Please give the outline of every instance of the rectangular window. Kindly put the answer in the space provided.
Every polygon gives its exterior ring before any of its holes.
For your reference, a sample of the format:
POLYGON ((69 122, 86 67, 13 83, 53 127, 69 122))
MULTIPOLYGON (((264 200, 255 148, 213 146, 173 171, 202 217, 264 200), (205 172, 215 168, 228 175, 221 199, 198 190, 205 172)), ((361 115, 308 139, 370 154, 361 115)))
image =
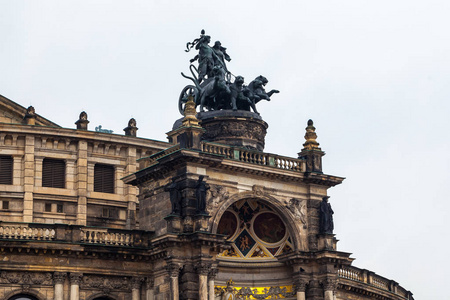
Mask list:
POLYGON ((63 213, 63 204, 57 204, 56 209, 57 209, 57 213, 63 213))
POLYGON ((43 160, 42 175, 42 186, 45 187, 61 188, 65 188, 65 164, 64 160, 46 158, 43 160))
POLYGON ((10 156, 0 156, 0 184, 3 184, 12 185, 13 177, 13 158, 10 156))
POLYGON ((115 178, 114 173, 114 166, 110 165, 96 164, 94 167, 94 192, 114 193, 114 182, 115 178))
POLYGON ((105 218, 109 218, 110 215, 109 214, 110 212, 108 208, 103 208, 102 211, 102 217, 105 218))
POLYGON ((2 201, 2 209, 7 210, 9 209, 9 201, 2 201))
POLYGON ((45 203, 45 206, 44 211, 46 212, 50 212, 52 211, 52 207, 51 203, 45 203))

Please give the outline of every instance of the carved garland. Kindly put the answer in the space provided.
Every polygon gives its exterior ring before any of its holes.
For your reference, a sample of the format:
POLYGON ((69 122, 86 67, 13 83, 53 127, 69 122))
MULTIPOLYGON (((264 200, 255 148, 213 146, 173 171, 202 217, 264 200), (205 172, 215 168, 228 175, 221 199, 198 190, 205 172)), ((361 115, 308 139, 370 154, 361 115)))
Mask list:
POLYGON ((49 286, 53 285, 53 279, 51 273, 36 272, 16 272, 2 271, 0 274, 0 282, 3 283, 15 284, 28 285, 45 285, 49 286))

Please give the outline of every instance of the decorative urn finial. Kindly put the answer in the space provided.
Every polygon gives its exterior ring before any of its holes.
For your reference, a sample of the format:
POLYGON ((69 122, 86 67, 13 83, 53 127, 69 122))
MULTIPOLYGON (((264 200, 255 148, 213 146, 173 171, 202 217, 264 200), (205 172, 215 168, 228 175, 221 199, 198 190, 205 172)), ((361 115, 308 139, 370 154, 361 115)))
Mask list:
POLYGON ((194 99, 192 95, 188 95, 188 100, 186 103, 184 111, 184 117, 182 122, 182 126, 187 127, 202 127, 199 125, 199 121, 196 117, 196 111, 195 106, 194 99))
POLYGON ((79 120, 78 120, 74 123, 77 125, 77 129, 82 130, 88 130, 88 125, 89 123, 87 113, 84 111, 82 111, 79 116, 79 120))
POLYGON ((322 156, 326 155, 321 149, 317 140, 317 135, 315 131, 316 128, 313 126, 313 122, 311 119, 307 121, 306 133, 304 137, 306 141, 303 145, 304 147, 300 153, 298 153, 300 159, 306 160, 306 172, 322 173, 322 156))

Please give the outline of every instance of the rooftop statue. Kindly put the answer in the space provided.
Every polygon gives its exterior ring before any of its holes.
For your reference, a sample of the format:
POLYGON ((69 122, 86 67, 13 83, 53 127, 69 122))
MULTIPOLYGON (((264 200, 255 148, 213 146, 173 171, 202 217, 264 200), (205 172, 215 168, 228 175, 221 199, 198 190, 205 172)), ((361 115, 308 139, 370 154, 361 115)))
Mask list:
POLYGON ((248 111, 253 110, 254 113, 259 114, 256 108, 256 104, 263 99, 269 101, 271 96, 275 93, 279 93, 278 90, 265 91, 264 87, 269 81, 263 76, 259 76, 246 87, 243 76, 234 76, 228 69, 226 63, 231 61, 231 57, 227 54, 227 48, 223 47, 220 41, 216 41, 213 47, 209 46, 211 39, 203 29, 199 38, 187 43, 187 52, 194 48, 198 50, 198 54, 190 60, 191 64, 189 68, 191 73, 191 77, 181 73, 183 77, 191 80, 193 84, 185 86, 181 92, 178 105, 180 113, 182 114, 189 95, 193 95, 196 106, 200 106, 201 113, 206 109, 210 111, 215 110, 243 110, 248 111), (198 67, 192 64, 198 60, 198 67))

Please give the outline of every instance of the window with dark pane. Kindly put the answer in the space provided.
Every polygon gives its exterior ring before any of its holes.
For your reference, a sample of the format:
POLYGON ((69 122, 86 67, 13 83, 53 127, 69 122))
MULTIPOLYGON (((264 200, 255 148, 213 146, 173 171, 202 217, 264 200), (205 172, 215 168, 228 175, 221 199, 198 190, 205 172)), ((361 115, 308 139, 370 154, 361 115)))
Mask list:
POLYGON ((94 168, 94 192, 114 193, 114 166, 109 165, 97 164, 96 164, 94 168))
POLYGON ((43 162, 42 175, 42 186, 45 187, 61 188, 65 188, 65 164, 64 160, 44 158, 43 162))
POLYGON ((4 201, 6 200, 2 201, 2 209, 6 209, 5 210, 9 209, 9 201, 4 201))
POLYGON ((5 184, 12 185, 13 177, 13 160, 12 156, 2 156, 4 155, 0 156, 0 184, 5 184))

